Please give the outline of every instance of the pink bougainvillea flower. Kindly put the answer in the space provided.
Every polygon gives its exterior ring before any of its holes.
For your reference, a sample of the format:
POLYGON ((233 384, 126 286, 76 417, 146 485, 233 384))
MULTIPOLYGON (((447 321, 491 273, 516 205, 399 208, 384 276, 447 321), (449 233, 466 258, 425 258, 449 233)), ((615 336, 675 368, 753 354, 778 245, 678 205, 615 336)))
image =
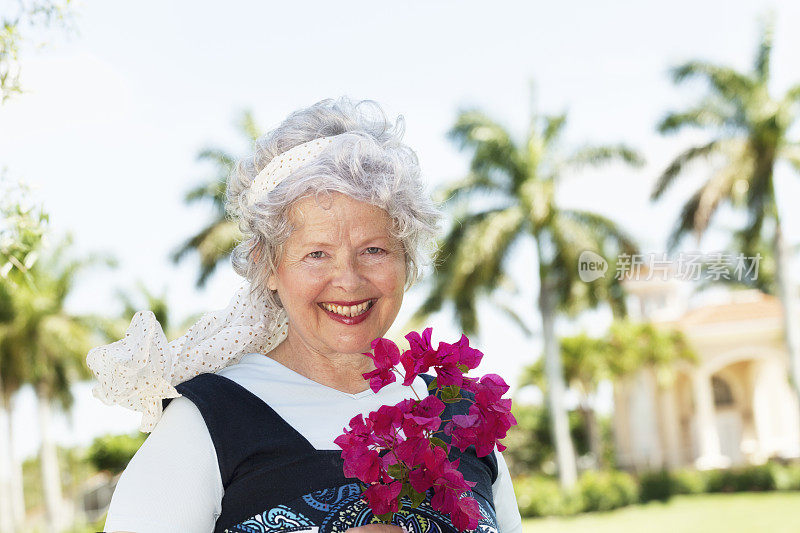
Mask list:
POLYGON ((426 372, 432 367, 440 363, 440 358, 437 350, 434 350, 431 344, 432 327, 424 330, 422 335, 416 332, 410 332, 405 337, 409 342, 411 348, 403 353, 400 360, 405 373, 405 378, 403 384, 407 386, 411 384, 418 374, 426 372))
POLYGON ((480 378, 475 388, 475 399, 477 403, 486 404, 498 401, 510 388, 503 379, 498 375, 494 374, 487 374, 480 378))
POLYGON ((430 327, 424 329, 422 335, 413 331, 408 333, 405 337, 409 342, 411 352, 418 355, 422 355, 429 352, 434 352, 431 342, 432 332, 432 328, 430 327))
POLYGON ((359 479, 365 483, 372 483, 378 481, 381 476, 381 458, 377 451, 370 449, 364 449, 350 448, 343 451, 342 456, 344 460, 343 469, 345 476, 359 479))
POLYGON ((383 338, 379 338, 372 341, 371 345, 373 352, 364 354, 371 358, 375 364, 376 368, 375 370, 362 374, 364 378, 369 380, 370 386, 373 392, 377 392, 385 386, 396 381, 396 376, 393 369, 394 365, 398 364, 400 360, 400 354, 399 349, 393 341, 383 338))
POLYGON ((431 500, 431 505, 436 509, 449 514, 454 510, 460 496, 465 492, 470 490, 475 484, 474 482, 469 482, 465 480, 462 473, 457 470, 459 460, 453 462, 447 461, 442 467, 440 477, 434 481, 433 487, 434 495, 431 500))
POLYGON ((505 437, 509 428, 517 422, 510 412, 511 400, 501 399, 491 404, 482 404, 476 403, 469 407, 469 415, 454 415, 452 424, 447 427, 448 432, 452 433, 452 444, 463 451, 473 443, 476 448, 476 455, 481 458, 492 452, 495 446, 502 452, 506 447, 497 441, 505 437))
POLYGON ((453 386, 460 387, 463 381, 463 374, 459 368, 454 364, 447 364, 445 365, 435 367, 437 376, 436 381, 437 387, 441 388, 448 386, 453 386))
POLYGON ((483 353, 476 349, 469 346, 469 340, 463 333, 461 338, 457 343, 451 344, 443 342, 439 344, 438 351, 441 358, 442 364, 447 364, 464 365, 469 369, 473 369, 477 367, 482 359, 483 353))
POLYGON ((391 369, 379 368, 367 373, 362 374, 364 378, 369 380, 370 387, 373 392, 377 392, 385 386, 396 381, 396 375, 391 369))
POLYGON ((398 511, 399 507, 398 497, 402 488, 402 484, 399 480, 386 484, 373 484, 364 491, 364 496, 369 506, 375 515, 379 515, 398 511))
POLYGON ((473 445, 479 457, 489 455, 496 445, 499 450, 506 448, 497 442, 516 421, 510 412, 511 400, 501 398, 508 390, 508 386, 498 375, 490 374, 478 379, 465 376, 465 372, 478 366, 483 356, 480 351, 469 346, 469 339, 463 335, 455 344, 439 343, 437 350, 431 345, 432 329, 427 327, 422 333, 412 332, 406 335, 410 348, 402 353, 392 341, 382 338, 376 339, 371 343, 372 352, 367 354, 375 364, 375 370, 363 374, 374 392, 397 380, 399 372, 395 367, 399 362, 405 371, 403 385, 411 385, 419 374, 433 369, 436 374, 436 388, 451 387, 442 398, 458 400, 459 395, 471 404, 466 414, 455 415, 444 423, 441 418, 445 410, 445 402, 435 394, 425 395, 424 399, 406 399, 393 406, 382 406, 364 418, 361 414, 352 418, 349 427, 334 442, 342 448, 345 475, 357 478, 369 485, 363 496, 376 515, 397 512, 403 487, 408 486, 420 493, 430 493, 433 508, 448 515, 458 530, 475 530, 481 517, 479 504, 467 494, 476 483, 466 481, 458 469, 459 461, 450 461, 448 457, 452 445, 463 451, 473 445), (451 439, 445 447, 439 439, 433 439, 440 432, 451 439))
POLYGON ((441 400, 433 395, 429 395, 422 400, 408 413, 404 415, 406 420, 410 420, 417 424, 422 429, 430 431, 434 431, 438 430, 441 423, 440 416, 444 410, 445 406, 441 400))
POLYGON ((350 430, 344 428, 344 433, 333 441, 343 449, 355 446, 366 446, 371 443, 372 421, 368 419, 365 421, 362 414, 358 414, 351 419, 349 423, 350 430))
MULTIPOLYGON (((403 420, 403 411, 396 406, 391 406, 381 405, 378 410, 370 413, 367 419, 372 422, 375 435, 384 439, 388 439, 393 444, 396 440, 396 429, 400 428, 403 420)), ((387 441, 383 440, 384 446, 387 441)))
POLYGON ((451 518, 454 526, 460 531, 468 530, 470 531, 476 529, 480 520, 482 517, 477 500, 471 497, 463 496, 457 501, 451 514, 451 518))
POLYGON ((397 445, 395 452, 399 460, 403 461, 406 465, 417 465, 422 463, 424 454, 426 450, 430 450, 430 443, 426 438, 420 436, 416 437, 408 437, 397 445))
POLYGON ((419 467, 411 471, 409 475, 409 480, 412 486, 417 492, 424 493, 443 475, 450 463, 447 458, 446 452, 441 447, 435 447, 432 449, 429 447, 419 455, 420 462, 416 463, 419 467))
POLYGON ((367 353, 373 360, 375 362, 376 368, 391 368, 399 363, 400 355, 399 349, 393 341, 383 338, 377 338, 371 342, 372 354, 367 353))
POLYGON ((478 386, 479 381, 478 378, 472 378, 465 375, 462 378, 462 382, 460 386, 462 390, 466 390, 466 391, 474 393, 478 386))
POLYGON ((480 416, 477 414, 469 414, 467 415, 454 415, 451 422, 446 428, 446 432, 452 435, 451 443, 463 452, 471 445, 476 442, 479 428, 480 416))

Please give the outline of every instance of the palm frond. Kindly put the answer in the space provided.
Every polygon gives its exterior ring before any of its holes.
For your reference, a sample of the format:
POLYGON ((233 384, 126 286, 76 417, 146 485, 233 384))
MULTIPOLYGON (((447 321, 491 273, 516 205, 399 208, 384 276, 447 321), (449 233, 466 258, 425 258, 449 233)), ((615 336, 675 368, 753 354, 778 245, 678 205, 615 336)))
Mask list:
POLYGON ((180 262, 188 252, 197 252, 199 256, 201 269, 196 283, 197 287, 203 287, 220 262, 228 257, 236 245, 243 237, 237 225, 232 220, 226 219, 220 222, 214 222, 187 240, 169 255, 174 264, 180 262))
POLYGON ((711 98, 706 98, 699 105, 682 112, 671 112, 662 118, 657 127, 658 131, 663 134, 669 134, 674 133, 686 127, 709 128, 716 128, 728 125, 734 125, 735 110, 732 111, 725 108, 717 99, 711 98))
POLYGON ((755 88, 757 83, 748 76, 740 73, 731 68, 700 61, 690 61, 674 68, 671 72, 674 82, 679 83, 692 78, 703 78, 708 82, 712 90, 728 101, 744 104, 755 88))
POLYGON ((444 203, 452 203, 463 197, 478 194, 487 194, 492 195, 501 194, 505 194, 507 190, 502 184, 498 183, 488 173, 476 172, 472 171, 464 178, 450 183, 436 192, 435 197, 436 201, 444 203))
POLYGON ((567 115, 565 113, 560 115, 544 116, 545 124, 542 135, 542 139, 546 147, 554 143, 560 136, 566 124, 567 115))
POLYGON ((458 143, 460 148, 470 148, 473 152, 471 160, 471 171, 488 174, 493 171, 497 171, 507 174, 515 183, 524 177, 524 167, 517 149, 506 129, 478 110, 462 111, 458 117, 456 123, 448 133, 448 137, 458 143))
POLYGON ((568 209, 563 209, 559 211, 559 215, 572 220, 586 227, 591 229, 598 240, 606 240, 610 239, 620 252, 631 254, 638 253, 639 247, 634 237, 627 232, 618 224, 612 220, 602 215, 582 210, 568 209))
POLYGON ((650 197, 651 201, 658 200, 667 189, 682 172, 687 165, 694 160, 700 157, 707 157, 719 149, 722 143, 721 139, 716 139, 704 145, 692 147, 677 156, 664 171, 659 177, 650 197))
POLYGON ((242 114, 239 125, 241 130, 249 140, 255 142, 261 135, 261 128, 258 127, 254 116, 252 110, 245 110, 242 114))
POLYGON ((736 180, 741 176, 748 175, 738 164, 732 163, 717 172, 705 183, 700 187, 684 205, 676 225, 668 240, 668 247, 671 251, 676 248, 683 236, 690 232, 694 232, 698 240, 703 236, 717 208, 722 202, 731 198, 731 191, 736 180))
POLYGON ((221 149, 209 147, 201 150, 197 156, 197 161, 208 161, 214 163, 220 170, 221 174, 228 174, 235 164, 237 159, 231 154, 221 149))
POLYGON ((419 321, 427 315, 440 309, 445 300, 451 300, 455 306, 456 317, 465 333, 477 332, 476 303, 480 295, 494 290, 504 277, 503 264, 508 252, 516 238, 520 235, 525 218, 518 206, 472 214, 455 223, 453 228, 440 245, 436 255, 436 267, 434 273, 434 287, 422 305, 414 314, 412 321, 419 321))
POLYGON ((768 16, 763 22, 760 40, 754 66, 754 70, 757 77, 762 83, 768 81, 770 70, 770 60, 773 43, 773 38, 774 22, 772 16, 768 16))
POLYGON ((640 167, 644 165, 645 161, 642 155, 637 150, 622 144, 617 145, 595 146, 588 146, 580 149, 570 157, 567 163, 578 167, 591 166, 598 166, 602 164, 614 161, 619 161, 636 167, 640 167))
POLYGON ((458 293, 471 286, 480 286, 486 288, 495 288, 502 263, 510 246, 518 235, 526 219, 519 206, 512 206, 491 214, 467 229, 462 240, 461 245, 455 258, 455 263, 451 281, 454 294, 458 293))
POLYGON ((446 300, 448 294, 453 293, 450 289, 453 273, 456 263, 456 255, 462 244, 464 236, 468 229, 499 210, 483 211, 457 218, 444 238, 439 241, 433 260, 434 271, 432 278, 433 285, 426 298, 421 305, 414 313, 409 321, 410 324, 420 324, 426 318, 435 312, 439 311, 446 300))
POLYGON ((800 143, 796 142, 791 143, 787 143, 780 148, 778 155, 778 157, 785 160, 794 168, 796 172, 800 173, 800 143))
POLYGON ((789 108, 798 103, 800 103, 800 84, 796 84, 789 88, 785 94, 782 100, 782 106, 789 108))

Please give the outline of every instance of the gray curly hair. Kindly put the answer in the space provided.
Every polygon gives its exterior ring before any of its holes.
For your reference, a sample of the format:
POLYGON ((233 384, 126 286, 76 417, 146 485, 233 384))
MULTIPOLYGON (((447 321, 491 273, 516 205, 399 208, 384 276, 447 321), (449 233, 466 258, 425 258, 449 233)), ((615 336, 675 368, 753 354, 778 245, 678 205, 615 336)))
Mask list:
POLYGON ((226 192, 226 212, 237 221, 245 238, 233 250, 231 259, 235 272, 249 280, 251 297, 263 301, 275 311, 283 307, 276 292, 268 290, 267 278, 277 271, 285 242, 293 230, 289 218, 290 209, 296 201, 308 196, 338 192, 384 209, 392 221, 391 234, 402 242, 406 261, 406 290, 421 277, 423 266, 429 262, 442 214, 425 191, 416 153, 401 141, 404 130, 404 120, 400 115, 393 125, 376 102, 369 100, 354 102, 345 97, 323 100, 307 108, 294 111, 276 128, 256 140, 254 155, 240 160, 228 180, 226 192), (337 141, 319 155, 293 172, 263 198, 251 206, 247 200, 247 192, 255 177, 274 157, 298 145, 316 138, 337 135, 337 141))

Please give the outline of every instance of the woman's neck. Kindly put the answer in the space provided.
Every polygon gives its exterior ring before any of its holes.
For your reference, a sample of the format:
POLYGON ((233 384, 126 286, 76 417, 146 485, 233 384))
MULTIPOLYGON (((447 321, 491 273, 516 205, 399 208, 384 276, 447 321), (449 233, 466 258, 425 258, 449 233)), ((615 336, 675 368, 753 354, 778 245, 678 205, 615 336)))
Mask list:
POLYGON ((370 358, 360 353, 356 354, 340 353, 321 353, 307 347, 300 341, 294 340, 290 334, 282 343, 266 355, 286 367, 311 380, 326 386, 351 394, 359 393, 369 388, 368 382, 363 378, 362 374, 375 369, 374 363, 370 358))

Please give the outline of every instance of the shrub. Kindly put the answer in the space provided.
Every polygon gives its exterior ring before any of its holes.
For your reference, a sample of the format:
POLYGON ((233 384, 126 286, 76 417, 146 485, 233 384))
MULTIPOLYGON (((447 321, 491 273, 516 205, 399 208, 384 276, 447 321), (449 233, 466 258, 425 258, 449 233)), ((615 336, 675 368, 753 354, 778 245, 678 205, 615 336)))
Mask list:
POLYGON ((772 465, 773 476, 777 490, 800 490, 800 463, 796 463, 784 465, 776 463, 772 465))
POLYGON ((610 510, 636 503, 638 499, 638 487, 633 477, 626 473, 617 471, 605 471, 601 472, 587 471, 579 480, 577 487, 581 500, 581 510, 585 512, 610 510))
POLYGON ((706 475, 702 472, 690 469, 682 469, 671 472, 673 494, 677 495, 681 494, 686 495, 703 493, 707 491, 706 483, 707 483, 706 475))
POLYGON ((580 511, 580 505, 574 495, 563 492, 557 480, 542 476, 532 476, 530 477, 522 477, 515 480, 514 485, 518 505, 522 516, 527 517, 560 516, 574 514, 580 511))
POLYGON ((764 465, 752 466, 735 469, 708 471, 706 486, 708 492, 735 492, 776 490, 776 482, 773 473, 773 466, 769 464, 764 465))
POLYGON ((639 489, 640 495, 639 500, 643 503, 650 501, 656 500, 664 502, 668 501, 674 493, 674 483, 673 478, 667 470, 662 470, 644 473, 639 478, 639 489))
POLYGON ((130 460, 143 443, 148 434, 140 433, 135 433, 130 435, 107 435, 95 438, 89 450, 88 457, 89 461, 99 470, 106 470, 114 474, 118 473, 124 470, 130 460))

